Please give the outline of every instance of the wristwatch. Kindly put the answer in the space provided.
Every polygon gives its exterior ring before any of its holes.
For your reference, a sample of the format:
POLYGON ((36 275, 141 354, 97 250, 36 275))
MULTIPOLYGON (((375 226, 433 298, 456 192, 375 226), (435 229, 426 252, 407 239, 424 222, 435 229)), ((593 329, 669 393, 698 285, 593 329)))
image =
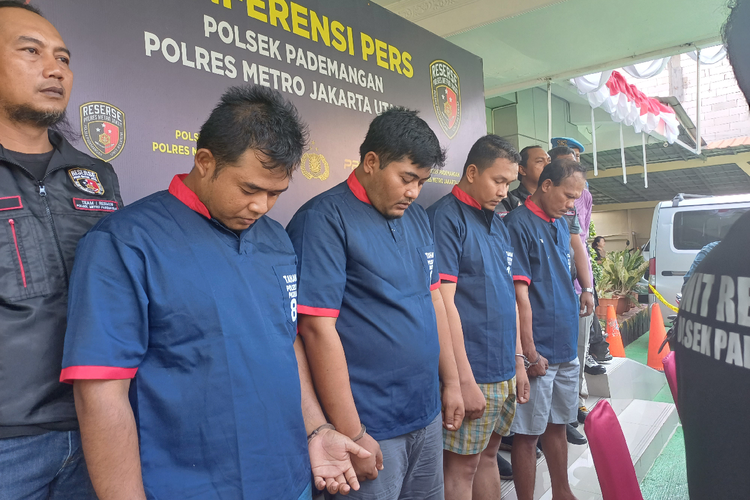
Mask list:
POLYGON ((592 293, 593 295, 594 289, 590 287, 589 287, 587 288, 582 288, 582 293, 585 292, 592 293))

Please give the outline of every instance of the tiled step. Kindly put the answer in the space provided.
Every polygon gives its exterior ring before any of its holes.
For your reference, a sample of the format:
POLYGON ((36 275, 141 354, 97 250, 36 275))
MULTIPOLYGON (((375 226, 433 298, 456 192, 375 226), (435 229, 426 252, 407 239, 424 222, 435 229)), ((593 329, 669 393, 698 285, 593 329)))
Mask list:
POLYGON ((627 399, 640 399, 651 401, 661 390, 666 384, 666 379, 663 373, 630 359, 624 358, 615 358, 610 362, 604 365, 608 371, 602 375, 585 375, 588 388, 589 395, 604 398, 627 399))
MULTIPOLYGON (((629 399, 611 399, 610 402, 618 417, 629 448, 638 480, 642 480, 673 434, 678 424, 677 414, 673 404, 629 399)), ((568 444, 568 476, 573 492, 579 500, 602 500, 601 491, 588 445, 578 446, 568 444)), ((537 473, 534 500, 551 500, 552 496, 550 477, 545 457, 543 456, 537 462, 537 473)), ((502 500, 517 500, 513 481, 502 481, 502 500)), ((593 397, 586 401, 590 409, 602 398, 593 397)), ((501 452, 508 461, 511 455, 506 452, 501 452)), ((579 426, 579 430, 583 433, 583 426, 579 426)))

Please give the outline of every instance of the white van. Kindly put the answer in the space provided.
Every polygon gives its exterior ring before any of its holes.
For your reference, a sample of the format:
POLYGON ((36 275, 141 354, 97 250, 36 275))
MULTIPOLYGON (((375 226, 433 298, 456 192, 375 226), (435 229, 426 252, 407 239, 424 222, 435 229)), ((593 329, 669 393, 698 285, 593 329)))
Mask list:
MULTIPOLYGON (((675 304, 676 294, 680 293, 684 277, 701 248, 709 243, 722 239, 732 225, 742 214, 750 209, 750 194, 723 196, 710 196, 702 197, 679 194, 671 201, 659 203, 655 208, 651 226, 650 249, 649 283, 670 303, 675 304)), ((660 303, 662 315, 665 320, 674 312, 660 303)), ((649 303, 658 302, 654 294, 649 293, 649 303)))

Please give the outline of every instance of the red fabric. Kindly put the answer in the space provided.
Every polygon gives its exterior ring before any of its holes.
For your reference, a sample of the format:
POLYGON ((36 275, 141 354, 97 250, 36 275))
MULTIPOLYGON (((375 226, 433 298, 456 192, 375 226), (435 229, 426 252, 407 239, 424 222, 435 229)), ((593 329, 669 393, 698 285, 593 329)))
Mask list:
POLYGON ((455 185, 452 190, 452 194, 460 201, 474 208, 481 210, 481 206, 474 198, 469 195, 464 191, 457 186, 459 185, 455 185))
POLYGON ((138 368, 130 368, 99 366, 73 366, 62 369, 59 382, 71 384, 77 379, 92 380, 116 380, 131 379, 135 377, 138 368))
POLYGON ((169 193, 173 195, 191 209, 209 219, 212 218, 208 210, 193 191, 188 188, 183 182, 188 174, 178 174, 173 179, 169 187, 169 193))
POLYGON ((626 441, 619 422, 615 413, 608 401, 602 399, 588 415, 585 421, 584 428, 602 492, 603 500, 644 500, 642 495, 626 441))
POLYGON ((438 290, 440 286, 440 281, 437 282, 430 285, 430 291, 438 290))
POLYGON ((663 365, 668 384, 674 400, 676 408, 679 415, 679 409, 677 405, 678 397, 678 393, 675 361, 674 356, 674 352, 669 352, 662 360, 663 365))
POLYGON ((513 277, 513 281, 522 281, 529 285, 531 284, 531 280, 528 277, 520 275, 514 275, 513 277))
POLYGON ((302 305, 297 305, 297 311, 299 314, 303 314, 311 316, 328 317, 332 317, 337 318, 339 315, 339 310, 335 309, 325 308, 319 308, 302 305))
POLYGON ((365 189, 356 177, 355 172, 352 172, 347 180, 347 184, 354 195, 361 201, 368 204, 372 204, 371 203, 365 189))
POLYGON ((606 85, 610 92, 610 96, 614 96, 621 93, 625 95, 628 100, 635 103, 640 110, 640 116, 650 113, 658 116, 661 112, 674 114, 673 110, 656 99, 647 96, 634 85, 628 84, 624 77, 617 71, 613 71, 606 85))
POLYGON ((457 283, 457 278, 456 276, 440 273, 439 272, 439 276, 441 280, 457 283))
POLYGON ((546 213, 537 205, 531 200, 531 197, 528 197, 525 204, 533 213, 544 220, 548 222, 554 222, 554 219, 548 217, 546 213))

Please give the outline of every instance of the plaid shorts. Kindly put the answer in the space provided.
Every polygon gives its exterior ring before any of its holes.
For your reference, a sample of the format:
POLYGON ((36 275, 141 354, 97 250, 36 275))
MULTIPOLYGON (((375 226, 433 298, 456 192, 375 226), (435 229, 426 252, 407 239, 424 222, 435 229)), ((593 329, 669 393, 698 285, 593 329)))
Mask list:
POLYGON ((501 382, 485 384, 478 384, 486 398, 486 408, 481 418, 474 420, 464 419, 460 428, 456 431, 448 431, 443 428, 443 449, 462 455, 474 455, 480 453, 487 447, 493 431, 502 436, 509 434, 511 424, 514 418, 516 407, 516 397, 515 393, 516 383, 515 377, 509 380, 501 382))

